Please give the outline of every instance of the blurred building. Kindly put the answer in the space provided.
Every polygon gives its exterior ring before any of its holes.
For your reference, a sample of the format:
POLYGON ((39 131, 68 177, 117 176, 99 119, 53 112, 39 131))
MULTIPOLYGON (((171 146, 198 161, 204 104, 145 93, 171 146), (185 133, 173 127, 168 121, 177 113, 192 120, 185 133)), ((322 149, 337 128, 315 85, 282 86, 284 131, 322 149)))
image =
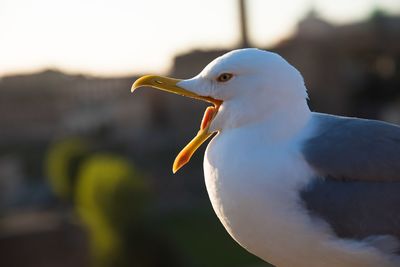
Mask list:
POLYGON ((283 55, 302 72, 311 97, 311 104, 316 110, 330 113, 352 115, 373 118, 381 118, 387 105, 391 104, 399 97, 400 79, 400 16, 388 16, 377 10, 368 20, 341 26, 331 25, 319 18, 315 12, 310 12, 308 16, 298 24, 298 31, 293 37, 282 42, 273 49, 283 55))
POLYGON ((69 75, 53 70, 48 70, 41 73, 4 77, 0 81, 0 115, 0 146, 33 142, 47 142, 56 135, 65 135, 90 131, 110 123, 115 123, 110 117, 133 121, 132 125, 138 132, 147 126, 140 123, 147 121, 139 119, 146 115, 145 109, 149 107, 143 99, 128 98, 130 86, 134 78, 98 78, 79 75, 69 75))

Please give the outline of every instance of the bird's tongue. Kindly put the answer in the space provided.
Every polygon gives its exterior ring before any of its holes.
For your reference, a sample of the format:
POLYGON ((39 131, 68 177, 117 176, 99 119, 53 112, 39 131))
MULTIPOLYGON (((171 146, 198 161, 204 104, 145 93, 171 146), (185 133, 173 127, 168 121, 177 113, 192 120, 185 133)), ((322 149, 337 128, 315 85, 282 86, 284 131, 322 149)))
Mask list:
POLYGON ((173 171, 174 173, 178 170, 184 165, 188 162, 194 153, 200 146, 204 142, 211 136, 212 136, 213 132, 210 132, 209 128, 212 121, 219 109, 220 105, 212 106, 207 108, 204 114, 200 127, 200 129, 195 137, 185 147, 178 155, 175 160, 173 166, 173 171))
POLYGON ((211 121, 216 113, 217 109, 215 107, 211 106, 209 106, 205 111, 205 113, 204 113, 200 128, 200 130, 204 130, 206 128, 210 125, 211 121))

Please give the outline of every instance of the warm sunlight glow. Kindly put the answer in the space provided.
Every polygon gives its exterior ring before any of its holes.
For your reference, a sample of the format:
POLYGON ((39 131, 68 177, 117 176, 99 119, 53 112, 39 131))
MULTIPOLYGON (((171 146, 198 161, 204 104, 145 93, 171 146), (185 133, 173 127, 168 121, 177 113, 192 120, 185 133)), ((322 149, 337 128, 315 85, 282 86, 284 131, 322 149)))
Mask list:
MULTIPOLYGON (((227 0, 218 0, 186 1, 180 0, 158 1, 153 0, 139 1, 118 0, 114 1, 76 0, 62 1, 40 0, 1 0, 0 5, 0 26, 1 36, 0 59, 0 76, 5 74, 52 67, 74 72, 81 72, 104 75, 121 75, 131 73, 158 72, 167 72, 174 54, 197 48, 233 48, 239 41, 237 1, 227 0)), ((400 12, 400 2, 396 0, 356 0, 352 1, 342 0, 331 1, 325 0, 282 0, 278 1, 248 0, 250 36, 253 45, 264 47, 275 43, 292 32, 297 22, 313 7, 324 17, 334 22, 341 23, 356 19, 361 19, 369 14, 374 7, 378 6, 392 12, 400 12)))

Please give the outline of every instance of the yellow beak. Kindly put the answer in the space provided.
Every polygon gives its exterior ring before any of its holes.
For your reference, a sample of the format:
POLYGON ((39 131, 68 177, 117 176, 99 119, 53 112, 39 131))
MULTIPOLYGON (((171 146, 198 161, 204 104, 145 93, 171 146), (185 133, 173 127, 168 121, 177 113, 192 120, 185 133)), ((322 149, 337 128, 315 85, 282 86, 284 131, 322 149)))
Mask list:
POLYGON ((209 107, 206 111, 199 131, 189 144, 179 153, 174 162, 173 167, 173 173, 175 173, 182 167, 189 162, 191 157, 200 146, 203 143, 212 135, 212 132, 209 132, 210 123, 215 116, 218 111, 219 107, 223 102, 208 96, 202 96, 187 90, 176 85, 182 80, 165 77, 150 75, 146 75, 136 80, 132 86, 131 92, 134 92, 137 88, 146 86, 154 88, 168 92, 173 93, 192 98, 197 99, 211 103, 215 106, 213 107, 209 107))

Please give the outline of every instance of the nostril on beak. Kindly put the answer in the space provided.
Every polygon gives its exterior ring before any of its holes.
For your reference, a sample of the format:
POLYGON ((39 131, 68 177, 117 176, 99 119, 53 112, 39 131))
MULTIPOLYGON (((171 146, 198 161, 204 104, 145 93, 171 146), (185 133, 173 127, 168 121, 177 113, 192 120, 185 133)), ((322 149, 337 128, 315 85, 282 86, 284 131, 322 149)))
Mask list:
POLYGON ((155 83, 159 84, 163 84, 163 82, 158 80, 155 80, 155 83))

